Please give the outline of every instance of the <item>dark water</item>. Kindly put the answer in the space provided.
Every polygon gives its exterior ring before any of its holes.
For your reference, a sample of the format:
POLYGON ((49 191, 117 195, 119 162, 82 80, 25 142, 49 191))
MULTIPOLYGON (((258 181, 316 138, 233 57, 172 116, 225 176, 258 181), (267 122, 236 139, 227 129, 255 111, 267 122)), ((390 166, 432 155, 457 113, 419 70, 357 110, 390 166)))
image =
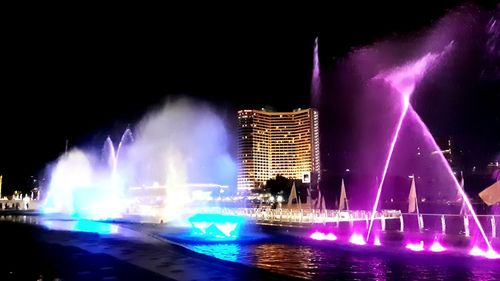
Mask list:
POLYGON ((464 256, 439 256, 422 254, 372 253, 355 252, 341 249, 323 247, 316 245, 309 245, 274 243, 242 244, 235 243, 217 244, 184 244, 191 250, 221 259, 245 264, 267 269, 271 271, 302 278, 317 280, 500 280, 500 262, 491 260, 475 259, 464 256))
MULTIPOLYGON (((350 248, 335 246, 324 246, 324 244, 296 238, 277 236, 277 238, 267 238, 256 241, 249 239, 244 242, 219 243, 181 242, 184 246, 196 252, 212 256, 216 258, 258 267, 286 275, 313 280, 482 280, 500 280, 500 260, 490 260, 474 258, 463 255, 440 255, 425 253, 413 253, 400 248, 395 249, 384 247, 375 251, 364 248, 350 248)), ((52 224, 43 224, 52 229, 65 229, 75 231, 106 233, 112 232, 111 224, 104 228, 102 223, 91 223, 87 221, 52 221, 52 224)), ((127 228, 136 229, 149 233, 168 232, 177 236, 178 232, 160 225, 126 224, 127 228)), ((14 216, 9 219, 17 220, 40 224, 39 217, 30 217, 14 216)), ((246 231, 247 236, 253 236, 250 231, 246 231)))

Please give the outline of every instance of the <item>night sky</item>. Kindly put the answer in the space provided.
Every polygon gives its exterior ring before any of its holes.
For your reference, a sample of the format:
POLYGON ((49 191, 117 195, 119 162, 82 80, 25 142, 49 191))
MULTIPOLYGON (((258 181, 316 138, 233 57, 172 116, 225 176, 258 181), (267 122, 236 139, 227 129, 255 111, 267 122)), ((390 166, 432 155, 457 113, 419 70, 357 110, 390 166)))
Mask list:
MULTIPOLYGON (((69 8, 64 11, 57 9, 25 9, 12 11, 2 33, 2 67, 4 71, 0 101, 0 172, 4 177, 4 193, 25 188, 31 175, 37 176, 64 151, 66 138, 71 146, 100 146, 108 134, 117 139, 129 123, 133 125, 153 106, 172 96, 185 95, 211 102, 228 118, 232 118, 236 110, 242 108, 259 108, 267 105, 282 110, 311 106, 309 95, 314 37, 319 36, 322 71, 327 71, 335 66, 336 59, 344 57, 354 49, 386 38, 408 36, 429 26, 458 5, 461 1, 438 1, 430 7, 416 1, 412 4, 359 4, 348 7, 311 5, 307 6, 226 6, 156 7, 69 8)), ((483 115, 468 115, 468 121, 479 126, 485 137, 491 138, 494 146, 499 134, 499 109, 496 114, 486 116, 492 123, 486 122, 483 115)), ((491 106, 492 99, 475 100, 479 109, 484 102, 491 106)), ((489 156, 500 151, 498 145, 484 152, 489 156)), ((476 5, 494 10, 495 4, 481 2, 476 5)), ((489 83, 484 91, 491 92, 496 83, 489 83)), ((432 131, 432 120, 426 120, 432 131)), ((441 133, 448 134, 446 127, 441 133)))

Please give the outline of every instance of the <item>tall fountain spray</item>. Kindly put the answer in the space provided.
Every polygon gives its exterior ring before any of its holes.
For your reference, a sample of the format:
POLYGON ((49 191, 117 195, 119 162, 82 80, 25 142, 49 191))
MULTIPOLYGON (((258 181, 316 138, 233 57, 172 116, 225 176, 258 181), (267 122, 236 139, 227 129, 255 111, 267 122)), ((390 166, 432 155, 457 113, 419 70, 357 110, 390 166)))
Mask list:
POLYGON ((108 136, 105 141, 102 150, 102 158, 103 160, 110 169, 112 171, 116 169, 116 154, 113 142, 109 136, 108 136))
POLYGON ((82 150, 71 150, 63 155, 62 154, 52 172, 51 178, 50 187, 45 200, 43 211, 47 213, 61 213, 78 216, 79 210, 77 201, 78 199, 75 194, 75 190, 86 188, 91 185, 94 174, 92 170, 92 166, 88 158, 82 150))
POLYGON ((111 197, 118 201, 122 198, 122 195, 117 168, 118 162, 118 157, 117 150, 115 150, 114 144, 109 136, 105 141, 102 154, 105 161, 106 161, 109 168, 109 186, 111 197))
POLYGON ((374 79, 381 79, 389 85, 396 91, 401 94, 402 104, 402 108, 400 116, 396 125, 392 139, 390 143, 385 163, 383 167, 381 179, 378 186, 375 201, 373 206, 369 225, 366 240, 370 239, 371 229, 372 229, 376 211, 378 207, 382 189, 384 184, 388 169, 399 135, 400 130, 410 105, 410 98, 415 89, 416 85, 423 77, 426 71, 434 62, 438 56, 438 54, 432 53, 428 53, 421 58, 402 67, 377 75, 374 79))
POLYGON ((416 85, 423 77, 428 68, 432 66, 442 55, 450 49, 451 43, 446 49, 439 54, 429 53, 420 59, 401 68, 396 69, 387 73, 381 73, 375 77, 383 80, 387 83, 402 96, 402 111, 395 129, 392 140, 390 144, 387 156, 383 169, 381 180, 378 187, 375 201, 373 207, 367 234, 367 240, 370 238, 374 217, 379 204, 381 193, 392 157, 399 135, 403 122, 410 112, 411 121, 415 122, 421 127, 423 135, 427 142, 431 144, 433 150, 439 152, 440 162, 444 165, 446 172, 452 179, 453 183, 466 205, 469 212, 472 216, 477 226, 488 249, 488 253, 495 254, 492 247, 467 196, 455 176, 448 162, 445 158, 432 135, 419 116, 410 104, 411 95, 414 91, 416 85))
MULTIPOLYGON (((127 128, 116 147, 110 137, 106 138, 100 155, 94 155, 91 151, 71 150, 58 159, 50 176, 51 180, 48 197, 43 210, 52 213, 59 213, 77 218, 94 219, 108 219, 121 218, 128 214, 137 214, 161 218, 165 221, 177 221, 182 218, 182 211, 193 201, 192 186, 235 185, 236 167, 230 153, 230 138, 224 122, 211 107, 184 99, 167 103, 144 117, 137 126, 137 136, 133 135, 131 130, 127 128)), ((197 201, 197 208, 202 203, 197 201)))
POLYGON ((127 128, 124 132, 119 143, 116 153, 116 157, 117 167, 120 160, 120 154, 124 152, 121 151, 126 147, 130 145, 134 142, 134 138, 132 132, 130 128, 127 128))
POLYGON ((318 45, 318 37, 316 37, 314 42, 313 61, 313 68, 311 82, 311 102, 313 106, 317 106, 319 104, 320 100, 321 85, 320 70, 319 60, 318 45))
POLYGON ((454 186, 455 186, 462 199, 466 205, 467 209, 473 218, 475 223, 478 228, 485 243, 488 249, 488 252, 493 253, 493 249, 491 244, 487 237, 487 236, 467 195, 455 176, 452 170, 441 149, 436 142, 429 130, 416 111, 410 106, 408 111, 410 118, 416 122, 422 129, 425 139, 430 142, 434 149, 434 151, 438 151, 439 158, 441 162, 446 169, 446 171, 450 178, 453 179, 454 186))

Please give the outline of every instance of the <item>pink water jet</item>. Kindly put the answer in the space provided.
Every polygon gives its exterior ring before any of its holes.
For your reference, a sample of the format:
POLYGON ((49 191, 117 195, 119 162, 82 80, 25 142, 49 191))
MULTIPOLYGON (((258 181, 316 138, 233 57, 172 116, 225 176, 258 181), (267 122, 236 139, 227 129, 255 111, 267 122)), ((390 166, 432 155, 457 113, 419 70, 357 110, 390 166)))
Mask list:
POLYGON ((337 238, 334 234, 330 233, 326 235, 326 240, 330 241, 334 241, 338 239, 337 238))
POLYGON ((335 241, 337 240, 337 236, 332 233, 330 233, 326 234, 322 232, 317 231, 313 233, 310 236, 311 239, 321 241, 325 240, 330 241, 335 241))
POLYGON ((469 255, 477 257, 483 257, 489 259, 500 259, 500 254, 495 251, 495 250, 491 248, 486 251, 485 251, 481 249, 477 246, 475 246, 470 250, 469 255))
POLYGON ((418 60, 400 67, 393 69, 388 72, 384 72, 376 76, 375 79, 382 79, 394 89, 398 92, 402 94, 403 102, 403 108, 395 129, 389 148, 386 160, 383 169, 374 204, 372 209, 370 221, 366 238, 368 241, 370 236, 373 225, 374 218, 379 204, 382 188, 384 184, 388 169, 401 128, 410 104, 410 99, 415 87, 416 83, 420 81, 428 67, 432 64, 439 54, 429 53, 418 60))
POLYGON ((438 153, 440 160, 446 168, 446 170, 452 179, 455 186, 465 203, 475 222, 489 250, 493 250, 491 244, 488 239, 486 234, 478 218, 468 197, 455 176, 448 162, 444 156, 441 149, 437 144, 434 138, 430 132, 428 128, 422 120, 416 111, 410 105, 409 110, 410 116, 421 126, 424 133, 424 137, 431 143, 435 150, 441 152, 438 153))
POLYGON ((319 96, 321 91, 320 70, 319 64, 318 43, 318 38, 316 38, 314 44, 313 63, 313 67, 311 83, 311 90, 312 104, 316 106, 319 102, 319 96))
POLYGON ((350 243, 356 245, 361 245, 359 246, 366 245, 366 242, 361 234, 355 234, 357 233, 353 234, 352 234, 349 240, 350 243))
POLYGON ((405 99, 404 107, 396 127, 394 135, 389 148, 388 157, 384 166, 382 176, 377 192, 374 205, 371 214, 370 222, 367 234, 366 240, 369 240, 370 235, 373 224, 374 219, 379 202, 381 194, 382 189, 390 162, 398 137, 402 124, 407 112, 409 103, 405 99))
POLYGON ((379 236, 375 237, 373 245, 376 246, 381 246, 381 242, 379 237, 377 237, 379 236))
POLYGON ((446 251, 446 248, 441 245, 438 241, 434 241, 430 248, 428 249, 432 252, 442 252, 446 251))
POLYGON ((491 248, 489 250, 485 252, 484 257, 490 259, 500 259, 500 254, 496 252, 496 251, 491 248))
POLYGON ((421 242, 416 244, 412 243, 408 243, 406 246, 406 248, 412 251, 414 251, 419 252, 424 250, 424 243, 423 241, 419 241, 421 242))
POLYGON ((324 233, 316 231, 317 232, 312 233, 310 236, 311 239, 321 241, 326 239, 326 235, 324 233))
POLYGON ((482 236, 484 241, 488 248, 488 252, 494 252, 494 251, 478 218, 468 198, 457 179, 454 175, 447 161, 426 125, 410 104, 410 98, 415 88, 417 82, 421 80, 426 71, 436 59, 449 49, 453 44, 449 44, 441 54, 428 53, 420 59, 414 62, 401 67, 396 68, 387 72, 381 73, 374 78, 378 79, 382 79, 401 94, 403 99, 403 109, 395 130, 389 149, 383 171, 381 180, 378 187, 376 196, 372 211, 368 230, 366 240, 369 239, 376 211, 378 207, 381 193, 388 169, 400 131, 402 123, 408 111, 421 127, 425 138, 434 146, 435 151, 439 151, 440 160, 446 168, 446 170, 452 179, 456 188, 463 199, 477 226, 482 236))
POLYGON ((414 91, 416 85, 423 77, 425 73, 430 66, 436 59, 441 54, 432 53, 428 53, 417 60, 400 67, 397 67, 386 72, 383 72, 375 77, 375 79, 382 79, 388 83, 393 89, 407 97, 409 97, 414 91))
POLYGON ((485 255, 485 251, 484 251, 477 246, 475 246, 470 250, 469 255, 474 256, 483 256, 485 255))

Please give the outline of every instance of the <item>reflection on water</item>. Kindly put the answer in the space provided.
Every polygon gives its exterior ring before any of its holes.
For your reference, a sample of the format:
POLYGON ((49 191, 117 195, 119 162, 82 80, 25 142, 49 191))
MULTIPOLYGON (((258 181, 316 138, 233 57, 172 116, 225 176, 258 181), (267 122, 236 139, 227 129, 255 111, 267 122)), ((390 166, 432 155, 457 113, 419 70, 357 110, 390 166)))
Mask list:
POLYGON ((119 226, 112 224, 93 221, 84 220, 70 221, 46 220, 42 220, 42 225, 52 230, 63 230, 81 232, 88 232, 102 234, 116 234, 119 230, 119 226))
MULTIPOLYGON (((242 242, 238 243, 217 243, 213 244, 191 243, 185 243, 186 247, 194 251, 228 261, 237 262, 292 276, 313 280, 474 280, 478 281, 491 280, 500 280, 500 262, 496 260, 477 259, 464 256, 433 255, 409 253, 405 251, 390 254, 347 251, 329 247, 320 247, 314 244, 255 242, 242 242)), ((59 220, 35 216, 14 216, 6 215, 0 217, 3 220, 41 225, 53 230, 60 230, 86 232, 91 232, 114 236, 125 236, 129 239, 148 239, 146 235, 141 235, 127 226, 111 223, 88 221, 59 220)), ((140 232, 156 232, 166 230, 158 225, 135 225, 140 232)))
POLYGON ((200 245, 191 245, 189 248, 194 251, 200 253, 212 256, 220 259, 234 262, 238 261, 238 257, 240 256, 240 245, 236 244, 202 244, 200 245))
POLYGON ((0 221, 8 221, 20 223, 24 223, 36 225, 40 225, 50 230, 67 231, 83 232, 96 233, 102 235, 117 235, 130 237, 130 236, 134 237, 138 235, 129 229, 125 228, 118 224, 106 222, 86 220, 74 220, 64 217, 60 218, 56 217, 13 215, 0 215, 0 221))
POLYGON ((342 251, 332 248, 322 248, 312 245, 284 244, 280 243, 242 244, 221 244, 185 245, 194 251, 225 260, 234 261, 288 275, 313 280, 482 280, 500 280, 500 264, 496 261, 472 259, 467 257, 437 257, 402 255, 376 255, 357 252, 342 251))

